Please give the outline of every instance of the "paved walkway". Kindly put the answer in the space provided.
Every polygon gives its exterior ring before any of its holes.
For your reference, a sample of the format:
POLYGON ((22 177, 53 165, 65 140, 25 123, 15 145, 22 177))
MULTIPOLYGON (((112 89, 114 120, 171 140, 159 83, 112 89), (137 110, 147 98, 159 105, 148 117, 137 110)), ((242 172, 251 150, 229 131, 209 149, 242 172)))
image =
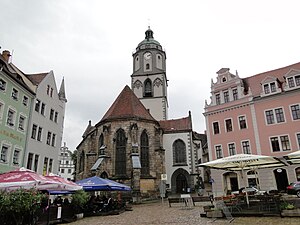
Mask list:
MULTIPOLYGON (((200 217, 200 213, 202 213, 203 209, 200 204, 190 209, 185 209, 179 205, 175 205, 170 208, 166 200, 163 204, 160 202, 137 205, 133 205, 133 211, 127 211, 119 215, 91 217, 84 218, 69 224, 70 225, 113 225, 151 225, 160 224, 158 225, 166 224, 170 225, 175 224, 185 225, 206 224, 229 224, 228 221, 225 219, 218 219, 214 221, 210 218, 200 217)), ((283 218, 279 217, 236 217, 230 224, 237 225, 278 225, 282 224, 287 225, 300 225, 300 217, 283 218)))

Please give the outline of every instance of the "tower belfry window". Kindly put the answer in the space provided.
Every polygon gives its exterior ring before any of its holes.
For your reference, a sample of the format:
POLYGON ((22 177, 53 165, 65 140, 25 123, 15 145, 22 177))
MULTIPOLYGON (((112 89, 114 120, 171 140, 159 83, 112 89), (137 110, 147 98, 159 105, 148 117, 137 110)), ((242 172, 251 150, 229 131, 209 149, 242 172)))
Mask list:
POLYGON ((152 97, 152 83, 150 79, 147 79, 144 84, 144 89, 145 87, 144 92, 144 97, 152 97))

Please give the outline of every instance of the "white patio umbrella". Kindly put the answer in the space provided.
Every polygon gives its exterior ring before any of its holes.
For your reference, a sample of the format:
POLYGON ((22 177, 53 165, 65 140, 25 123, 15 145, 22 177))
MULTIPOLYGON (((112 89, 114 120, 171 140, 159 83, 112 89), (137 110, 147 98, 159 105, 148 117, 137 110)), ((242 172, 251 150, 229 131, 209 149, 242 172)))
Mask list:
MULTIPOLYGON (((200 167, 206 167, 214 169, 219 169, 233 171, 241 171, 241 176, 243 177, 244 170, 253 170, 263 168, 277 167, 284 166, 288 166, 284 162, 277 158, 276 157, 260 155, 244 154, 235 154, 237 155, 233 155, 204 163, 197 165, 200 167)), ((248 205, 249 205, 249 201, 248 196, 246 191, 246 200, 248 205)))
POLYGON ((295 151, 284 156, 284 157, 290 165, 291 164, 300 164, 300 150, 296 150, 298 151, 295 151))

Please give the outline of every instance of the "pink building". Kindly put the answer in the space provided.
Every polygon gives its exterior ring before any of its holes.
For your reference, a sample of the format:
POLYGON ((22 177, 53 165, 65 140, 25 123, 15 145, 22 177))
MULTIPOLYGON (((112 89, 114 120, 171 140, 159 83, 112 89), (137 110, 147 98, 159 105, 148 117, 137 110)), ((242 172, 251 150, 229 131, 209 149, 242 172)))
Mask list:
MULTIPOLYGON (((212 160, 240 153, 266 155, 271 155, 280 158, 289 153, 300 149, 300 62, 292 65, 266 72, 244 78, 240 78, 237 73, 235 75, 230 73, 228 68, 222 68, 217 73, 217 82, 211 82, 211 100, 209 104, 206 102, 204 115, 206 119, 206 123, 209 152, 209 158, 212 160)), ((247 176, 244 182, 239 173, 211 170, 211 176, 214 180, 213 187, 213 192, 217 195, 222 195, 229 192, 237 190, 241 187, 245 186, 245 182, 250 186, 257 186, 264 190, 284 190, 289 183, 300 179, 300 165, 293 165, 280 168, 261 169, 256 171, 248 171, 247 176)))

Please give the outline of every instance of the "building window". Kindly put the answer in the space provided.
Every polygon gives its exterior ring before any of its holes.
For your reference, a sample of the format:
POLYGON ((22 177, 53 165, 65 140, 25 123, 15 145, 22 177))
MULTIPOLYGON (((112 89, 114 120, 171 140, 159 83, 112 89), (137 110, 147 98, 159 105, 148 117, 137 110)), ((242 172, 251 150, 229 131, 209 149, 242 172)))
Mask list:
POLYGON ((48 131, 47 136, 47 142, 46 142, 49 146, 51 143, 51 139, 52 133, 48 131))
POLYGON ((224 97, 224 101, 225 103, 229 102, 229 95, 228 91, 224 91, 223 93, 224 97))
POLYGON ((242 145, 243 153, 246 154, 251 154, 250 146, 250 142, 248 141, 242 141, 242 145))
POLYGON ((39 127, 38 130, 37 139, 38 141, 42 141, 42 127, 39 127))
POLYGON ((270 83, 270 88, 272 93, 276 92, 276 87, 275 82, 271 82, 273 83, 270 83))
POLYGON ((53 121, 54 114, 54 110, 52 108, 50 111, 50 120, 53 121))
POLYGON ((52 136, 52 140, 51 144, 54 148, 55 146, 56 136, 57 135, 53 133, 52 136))
POLYGON ((285 120, 283 110, 282 108, 277 108, 279 109, 275 109, 275 112, 277 123, 285 122, 285 120))
POLYGON ((300 149, 300 133, 297 134, 297 135, 298 149, 300 149))
POLYGON ((125 133, 123 129, 119 129, 116 134, 116 144, 115 163, 115 172, 117 176, 122 176, 126 175, 126 138, 125 133))
POLYGON ((40 102, 41 104, 40 100, 37 99, 35 105, 35 111, 38 112, 40 111, 40 102))
POLYGON ((288 84, 289 88, 295 87, 294 78, 293 77, 289 77, 288 80, 288 84))
POLYGON ((2 145, 1 151, 1 155, 0 162, 3 163, 7 163, 7 159, 9 147, 4 145, 2 145))
POLYGON ((85 160, 85 155, 84 151, 82 151, 79 158, 79 172, 82 172, 84 170, 85 160))
POLYGON ((265 112, 267 123, 268 124, 274 124, 275 122, 275 120, 273 110, 269 110, 265 111, 265 112))
POLYGON ((300 75, 296 75, 298 76, 295 76, 295 80, 296 86, 300 86, 300 75))
POLYGON ((53 159, 51 159, 50 158, 49 163, 48 173, 51 173, 52 171, 53 163, 53 159))
POLYGON ((152 91, 152 83, 150 79, 146 79, 145 83, 144 84, 144 97, 151 97, 153 96, 152 91))
POLYGON ((15 165, 19 165, 19 162, 20 150, 15 149, 14 151, 13 160, 13 164, 15 165))
POLYGON ((14 122, 15 112, 13 110, 9 109, 8 111, 7 118, 7 125, 12 126, 14 126, 14 122))
POLYGON ((34 167, 33 169, 36 173, 38 168, 39 155, 35 155, 34 162, 34 167))
POLYGON ((66 164, 67 165, 69 165, 69 161, 67 159, 66 164))
POLYGON ((269 94, 270 92, 269 86, 270 85, 266 84, 262 87, 264 87, 264 92, 265 94, 269 94))
POLYGON ((216 147, 215 145, 216 157, 217 159, 222 158, 223 158, 222 149, 221 145, 217 145, 216 147))
POLYGON ((272 137, 271 139, 272 151, 275 152, 280 151, 280 149, 278 137, 272 137))
POLYGON ((18 128, 22 131, 24 131, 25 121, 25 117, 21 115, 20 115, 19 119, 19 123, 18 128))
POLYGON ((238 119, 239 119, 239 123, 240 129, 246 129, 247 128, 246 117, 244 116, 239 116, 238 119))
POLYGON ((22 102, 24 106, 27 106, 28 104, 28 97, 27 96, 23 96, 23 101, 22 102))
POLYGON ((231 132, 233 129, 232 124, 232 120, 231 119, 227 119, 225 120, 226 132, 231 132))
POLYGON ((219 123, 217 122, 213 122, 213 128, 214 134, 219 134, 220 132, 219 127, 219 123))
POLYGON ((54 121, 55 122, 57 123, 58 117, 58 112, 55 112, 54 121))
POLYGON ((72 172, 72 170, 70 169, 68 169, 68 174, 71 174, 72 172))
POLYGON ((272 151, 275 152, 282 151, 286 151, 290 150, 290 144, 289 139, 287 135, 283 135, 285 136, 280 136, 280 139, 277 137, 272 137, 270 138, 272 147, 272 151), (280 142, 278 141, 280 140, 280 142))
POLYGON ((62 174, 66 171, 62 168, 61 171, 62 174))
POLYGON ((238 93, 237 89, 233 89, 232 92, 233 96, 233 100, 238 100, 238 93))
POLYGON ((45 115, 45 108, 46 106, 43 102, 41 105, 41 114, 44 115, 45 115))
POLYGON ((0 89, 1 91, 5 91, 6 89, 6 82, 2 79, 0 79, 0 89))
POLYGON ((2 118, 3 114, 4 106, 2 102, 0 102, 0 121, 2 118))
POLYGON ((234 143, 230 143, 228 146, 229 151, 229 155, 232 156, 232 155, 236 155, 235 143, 234 145, 234 143))
POLYGON ((216 105, 220 105, 221 104, 220 95, 221 94, 217 94, 215 95, 216 97, 216 105))
POLYGON ((53 88, 51 88, 50 91, 50 97, 54 96, 53 95, 53 88))
POLYGON ((292 116, 293 120, 297 120, 300 119, 300 109, 299 105, 292 105, 291 108, 292 116))
POLYGON ((50 85, 47 85, 47 95, 50 95, 50 85))
POLYGON ((31 169, 30 170, 32 169, 33 155, 34 154, 30 153, 28 154, 27 165, 27 169, 31 169))
POLYGON ((175 165, 180 164, 180 165, 185 164, 186 164, 186 148, 185 143, 181 140, 177 139, 173 144, 173 162, 175 165))
POLYGON ((37 125, 33 124, 32 128, 31 137, 32 139, 36 139, 37 129, 37 125))
POLYGON ((12 90, 12 95, 11 95, 14 100, 18 100, 18 89, 17 91, 14 87, 12 90))
POLYGON ((149 158, 149 139, 147 134, 145 130, 144 130, 141 135, 140 141, 141 145, 141 174, 144 175, 149 175, 150 171, 149 158))
POLYGON ((48 158, 46 157, 44 158, 43 171, 43 175, 46 175, 48 170, 47 171, 48 165, 48 158))
POLYGON ((285 151, 291 150, 290 145, 289 139, 287 135, 283 136, 280 136, 281 143, 282 147, 282 150, 285 151))

